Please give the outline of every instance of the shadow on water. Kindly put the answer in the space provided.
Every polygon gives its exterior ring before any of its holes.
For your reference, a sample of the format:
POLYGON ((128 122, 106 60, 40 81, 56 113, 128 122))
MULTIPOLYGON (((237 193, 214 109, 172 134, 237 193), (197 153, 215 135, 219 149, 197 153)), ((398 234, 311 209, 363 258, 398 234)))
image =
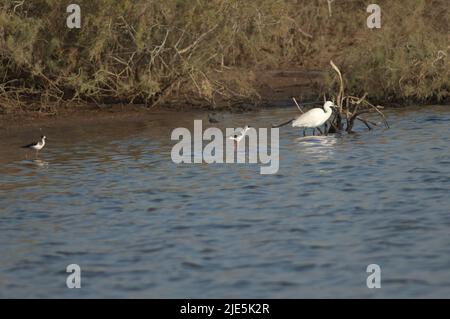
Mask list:
MULTIPOLYGON (((255 297, 450 297, 450 217, 449 213, 450 165, 450 111, 444 107, 430 107, 387 112, 393 128, 368 131, 360 126, 355 135, 301 137, 301 131, 288 127, 280 128, 280 169, 276 175, 259 175, 259 166, 244 164, 173 164, 170 154, 175 141, 170 141, 170 132, 176 127, 192 128, 194 119, 207 119, 206 114, 160 115, 101 125, 46 126, 44 131, 51 139, 37 159, 27 159, 18 146, 30 139, 29 134, 16 130, 0 142, 0 297, 255 297), (65 288, 65 266, 78 263, 82 270, 83 289, 75 291, 65 288), (366 266, 373 263, 380 264, 382 271, 382 290, 369 290, 366 286, 366 266)), ((291 118, 296 109, 278 108, 246 114, 223 114, 218 128, 243 126, 268 127, 275 120, 291 118)))

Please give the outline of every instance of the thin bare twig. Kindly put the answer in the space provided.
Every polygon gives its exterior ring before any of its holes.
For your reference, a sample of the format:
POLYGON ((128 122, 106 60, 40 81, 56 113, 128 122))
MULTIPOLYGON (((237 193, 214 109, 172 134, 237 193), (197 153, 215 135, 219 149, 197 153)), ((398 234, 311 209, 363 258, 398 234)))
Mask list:
POLYGON ((292 97, 292 98, 295 103, 297 107, 300 111, 301 113, 305 113, 304 112, 300 106, 297 102, 295 98, 296 97, 292 97))

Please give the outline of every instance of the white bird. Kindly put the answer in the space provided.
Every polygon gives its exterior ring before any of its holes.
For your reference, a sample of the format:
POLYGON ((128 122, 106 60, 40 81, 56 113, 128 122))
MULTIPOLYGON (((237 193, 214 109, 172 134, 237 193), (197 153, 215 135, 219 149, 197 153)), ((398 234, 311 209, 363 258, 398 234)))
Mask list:
POLYGON ((304 128, 303 134, 305 137, 305 132, 307 128, 314 128, 313 135, 316 128, 320 131, 319 126, 324 125, 330 117, 332 113, 332 107, 334 108, 338 107, 334 103, 330 101, 325 101, 323 108, 315 108, 310 110, 295 118, 280 124, 273 124, 272 127, 277 128, 284 126, 292 122, 292 127, 299 127, 304 128))
POLYGON ((330 117, 332 113, 332 108, 338 107, 334 103, 330 101, 326 101, 323 106, 323 108, 314 108, 304 113, 292 121, 292 127, 304 128, 303 133, 305 137, 305 132, 307 128, 313 128, 313 134, 314 136, 315 129, 319 127, 325 123, 330 117))
POLYGON ((243 130, 240 131, 239 134, 235 134, 231 136, 228 138, 233 140, 237 143, 241 141, 244 137, 246 133, 251 127, 246 125, 243 130))
POLYGON ((40 150, 45 146, 46 142, 46 136, 42 135, 44 136, 41 136, 41 140, 37 142, 35 142, 21 147, 24 148, 32 149, 36 150, 36 156, 40 150))

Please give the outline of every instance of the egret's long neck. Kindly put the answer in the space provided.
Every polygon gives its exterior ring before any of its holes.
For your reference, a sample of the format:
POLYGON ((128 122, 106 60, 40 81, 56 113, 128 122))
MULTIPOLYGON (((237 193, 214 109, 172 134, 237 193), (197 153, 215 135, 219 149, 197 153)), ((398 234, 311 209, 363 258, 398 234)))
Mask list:
POLYGON ((327 121, 331 116, 333 111, 332 110, 330 106, 327 105, 325 106, 324 107, 326 119, 327 121))
POLYGON ((45 145, 45 140, 43 137, 40 142, 41 145, 45 145))

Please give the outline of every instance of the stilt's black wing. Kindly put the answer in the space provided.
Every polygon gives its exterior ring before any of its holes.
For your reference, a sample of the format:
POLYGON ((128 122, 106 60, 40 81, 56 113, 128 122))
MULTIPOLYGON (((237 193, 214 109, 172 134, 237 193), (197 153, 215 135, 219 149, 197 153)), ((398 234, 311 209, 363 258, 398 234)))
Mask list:
POLYGON ((31 147, 36 145, 38 143, 33 143, 20 147, 23 148, 31 148, 31 147))

